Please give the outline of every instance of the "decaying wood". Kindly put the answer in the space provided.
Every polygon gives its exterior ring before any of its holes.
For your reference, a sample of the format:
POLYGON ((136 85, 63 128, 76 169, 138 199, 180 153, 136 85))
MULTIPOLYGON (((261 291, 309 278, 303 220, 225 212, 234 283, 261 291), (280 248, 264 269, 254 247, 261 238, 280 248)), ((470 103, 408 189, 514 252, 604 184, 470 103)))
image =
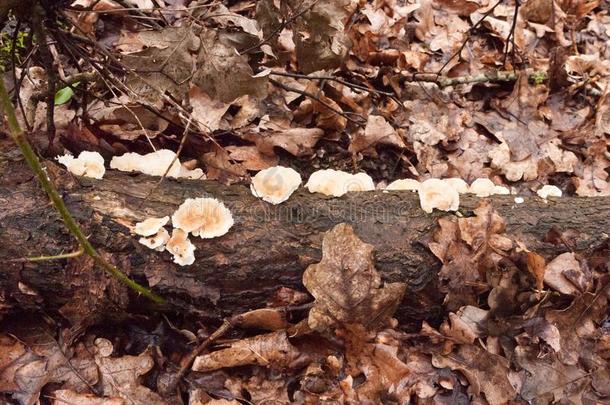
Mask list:
MULTIPOLYGON (((352 193, 342 198, 330 199, 301 189, 284 204, 273 206, 254 198, 245 185, 225 186, 216 182, 166 180, 148 199, 144 200, 159 178, 108 171, 103 180, 75 178, 51 164, 47 164, 50 175, 55 178, 71 211, 87 231, 94 246, 138 282, 147 284, 170 301, 169 310, 192 316, 217 319, 263 306, 281 286, 302 289, 301 279, 305 267, 320 260, 322 235, 335 224, 349 222, 362 240, 375 246, 376 265, 384 280, 406 282, 410 289, 396 315, 407 324, 436 317, 442 304, 435 277, 440 264, 425 246, 440 214, 427 215, 420 209, 417 194, 406 192, 385 193, 381 192, 352 193), (173 265, 170 254, 154 252, 139 244, 126 225, 148 217, 170 215, 186 197, 212 196, 223 201, 233 212, 236 224, 225 237, 208 240, 192 238, 197 248, 195 265, 187 267, 173 265)), ((91 321, 113 313, 148 311, 155 308, 151 302, 133 295, 93 266, 87 257, 39 262, 10 261, 16 258, 64 253, 77 250, 77 245, 22 162, 0 162, 0 311, 7 312, 44 307, 48 312, 57 310, 73 322, 91 321)), ((530 250, 550 255, 571 249, 584 252, 607 239, 610 231, 610 198, 562 198, 546 203, 538 198, 526 198, 524 204, 515 204, 513 196, 495 196, 493 205, 508 223, 508 233, 517 236, 530 250), (576 238, 563 245, 550 244, 543 239, 551 228, 563 231, 574 229, 579 231, 576 238)), ((480 199, 467 195, 461 201, 461 213, 467 216, 480 199)))

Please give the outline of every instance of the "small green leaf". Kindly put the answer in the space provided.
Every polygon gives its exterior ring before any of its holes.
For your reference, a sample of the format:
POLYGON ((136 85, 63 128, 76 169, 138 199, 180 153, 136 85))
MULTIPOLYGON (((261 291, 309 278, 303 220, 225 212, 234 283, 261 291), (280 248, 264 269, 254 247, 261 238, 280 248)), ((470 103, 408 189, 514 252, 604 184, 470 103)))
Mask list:
POLYGON ((74 94, 74 92, 72 88, 78 86, 79 82, 75 82, 71 87, 65 87, 61 89, 56 92, 54 102, 55 106, 57 106, 65 104, 70 101, 74 94))

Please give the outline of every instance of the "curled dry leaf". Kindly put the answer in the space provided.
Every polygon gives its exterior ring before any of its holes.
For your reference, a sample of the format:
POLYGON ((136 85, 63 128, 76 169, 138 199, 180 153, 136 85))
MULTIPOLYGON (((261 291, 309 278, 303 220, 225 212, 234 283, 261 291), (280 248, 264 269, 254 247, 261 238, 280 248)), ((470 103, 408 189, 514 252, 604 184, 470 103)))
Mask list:
POLYGON ((228 347, 214 352, 196 357, 191 370, 196 371, 204 372, 216 370, 223 368, 250 365, 257 365, 279 369, 290 368, 299 358, 301 354, 289 341, 285 331, 279 331, 250 338, 240 340, 233 343, 228 347))
POLYGON ((99 386, 105 396, 122 398, 129 403, 136 403, 152 405, 165 405, 166 403, 159 395, 141 384, 142 376, 150 371, 154 365, 153 359, 149 351, 147 350, 137 356, 127 355, 120 357, 111 357, 108 348, 113 346, 107 339, 97 338, 94 345, 98 348, 95 358, 100 374, 100 379, 99 386))
POLYGON ((303 283, 316 300, 308 318, 310 328, 321 331, 336 325, 356 323, 362 324, 369 328, 373 328, 383 323, 391 316, 402 299, 406 287, 405 283, 390 283, 382 286, 381 278, 374 266, 372 256, 373 246, 360 241, 349 224, 339 224, 325 234, 322 245, 322 259, 319 263, 310 265, 303 274, 303 283))
POLYGON ((510 369, 510 363, 506 358, 490 353, 479 347, 472 345, 460 345, 456 353, 451 353, 445 356, 438 354, 433 356, 432 363, 435 367, 440 368, 448 367, 453 370, 458 370, 462 372, 470 384, 469 390, 472 394, 477 395, 482 391, 490 404, 501 404, 508 403, 516 396, 516 392, 509 380, 508 376, 510 369))
POLYGON ((401 148, 405 148, 405 143, 396 131, 386 120, 383 116, 373 115, 369 115, 365 129, 356 133, 349 147, 349 151, 353 153, 364 152, 375 155, 374 147, 378 144, 383 145, 389 145, 401 148))

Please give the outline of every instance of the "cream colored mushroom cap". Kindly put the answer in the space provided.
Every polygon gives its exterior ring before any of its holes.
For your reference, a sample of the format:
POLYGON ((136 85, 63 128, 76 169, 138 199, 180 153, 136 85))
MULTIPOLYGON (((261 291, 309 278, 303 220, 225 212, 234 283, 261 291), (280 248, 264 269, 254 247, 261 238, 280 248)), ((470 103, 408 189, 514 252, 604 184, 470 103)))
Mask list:
POLYGON ((287 200, 293 192, 297 190, 302 181, 300 174, 291 168, 279 166, 275 166, 260 171, 252 178, 252 182, 250 187, 253 195, 262 199, 265 201, 275 205, 287 200))
POLYGON ((375 190, 375 186, 372 178, 368 174, 361 172, 350 176, 348 172, 349 177, 346 177, 343 188, 345 193, 350 192, 355 192, 370 191, 375 190))
POLYGON ((143 165, 143 156, 137 153, 130 152, 119 156, 114 156, 111 160, 110 164, 110 168, 113 169, 126 172, 132 172, 136 171, 140 172, 143 165))
POLYGON ((384 189, 389 191, 396 190, 400 190, 415 191, 419 190, 420 182, 416 180, 412 179, 400 179, 392 182, 384 189))
POLYGON ((136 223, 134 230, 134 232, 138 235, 147 237, 155 234, 164 226, 169 222, 169 216, 159 218, 155 217, 148 218, 141 222, 136 223))
POLYGON ((102 156, 98 152, 88 151, 82 151, 76 159, 71 155, 67 154, 56 158, 58 162, 66 167, 68 171, 76 175, 98 179, 102 179, 105 173, 104 160, 102 156))
POLYGON ((562 190, 557 187, 553 185, 544 185, 544 186, 537 190, 537 192, 536 192, 541 198, 546 199, 549 197, 561 197, 562 195, 562 190))
POLYGON ((165 250, 165 244, 169 241, 170 237, 168 231, 164 228, 160 228, 157 233, 151 236, 145 237, 141 237, 138 242, 142 244, 153 250, 161 251, 165 250))
POLYGON ((432 213, 434 208, 445 211, 456 211, 459 207, 459 193, 453 187, 447 187, 446 183, 439 179, 429 179, 422 182, 418 191, 420 201, 420 205, 423 210, 428 213, 432 213))
POLYGON ((463 194, 468 192, 469 188, 468 184, 464 180, 460 178, 455 177, 453 178, 449 178, 443 179, 444 182, 451 187, 455 189, 458 193, 463 194))
POLYGON ((234 223, 232 215, 229 209, 221 202, 213 198, 188 198, 182 203, 178 209, 172 216, 172 223, 175 228, 179 228, 188 233, 191 231, 194 236, 198 236, 202 238, 212 238, 221 236, 227 233, 234 223))
POLYGON ((200 204, 205 215, 202 226, 192 232, 194 236, 198 236, 204 239, 219 237, 226 234, 235 223, 230 210, 221 202, 212 198, 202 198, 200 204))
POLYGON ((494 195, 509 195, 510 193, 510 189, 506 187, 502 186, 497 186, 497 184, 494 188, 494 195))
POLYGON ((176 159, 176 154, 174 151, 166 149, 160 149, 156 151, 143 156, 141 169, 142 173, 154 176, 163 176, 170 166, 172 166, 166 175, 170 177, 179 177, 181 170, 181 165, 179 159, 176 159))
POLYGON ((322 169, 324 170, 319 170, 311 174, 306 185, 309 192, 314 193, 320 193, 328 196, 341 197, 345 192, 343 185, 351 176, 351 174, 344 172, 331 169, 322 169))
POLYGON ((205 213, 203 207, 203 198, 187 198, 173 214, 171 218, 174 228, 178 228, 188 233, 189 233, 203 226, 205 213))
POLYGON ((188 238, 188 234, 181 229, 175 228, 172 232, 171 237, 165 246, 166 250, 172 254, 174 263, 184 266, 193 264, 195 260, 194 252, 196 248, 195 247, 188 238))
POLYGON ((488 178, 478 178, 474 181, 473 181, 469 188, 469 193, 475 194, 478 197, 487 197, 494 194, 495 189, 496 185, 488 178))

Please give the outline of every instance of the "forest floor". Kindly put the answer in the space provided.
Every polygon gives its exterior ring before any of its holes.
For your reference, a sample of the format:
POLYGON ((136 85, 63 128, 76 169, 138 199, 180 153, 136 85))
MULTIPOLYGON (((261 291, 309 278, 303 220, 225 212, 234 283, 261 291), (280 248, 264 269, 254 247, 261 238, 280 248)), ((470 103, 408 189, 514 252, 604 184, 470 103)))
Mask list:
MULTIPOLYGON (((293 168, 304 180, 322 168, 369 174, 377 191, 398 179, 488 179, 516 198, 536 198, 542 186, 557 186, 563 197, 610 199, 610 3, 606 0, 412 0, 240 0, 86 0, 47 2, 30 1, 33 12, 16 9, 4 20, 0 11, 0 70, 17 108, 19 122, 60 189, 73 180, 55 160, 66 153, 98 152, 105 162, 129 152, 144 154, 171 149, 185 170, 199 170, 197 180, 249 187, 256 172, 279 165, 293 168)), ((130 311, 125 286, 107 284, 87 300, 78 289, 62 308, 47 311, 35 290, 16 278, 17 293, 0 290, 0 402, 26 404, 328 404, 610 403, 610 229, 593 246, 577 243, 586 237, 578 228, 552 229, 539 241, 550 249, 532 252, 520 236, 507 232, 507 218, 501 218, 491 201, 484 198, 472 212, 440 216, 424 247, 434 255, 442 313, 407 327, 395 311, 411 291, 406 283, 385 281, 376 267, 375 244, 364 243, 352 226, 339 223, 320 236, 321 260, 302 269, 302 287, 278 285, 264 307, 214 320, 193 318, 176 311, 130 311), (74 322, 107 300, 118 302, 124 314, 90 322, 74 322)), ((10 174, 21 159, 4 122, 0 128, 0 192, 32 180, 10 174)), ((52 254, 40 246, 5 265, 27 273, 36 265, 28 257, 52 254)), ((170 272, 189 272, 162 253, 152 251, 170 272)), ((67 270, 85 259, 77 255, 57 261, 67 270)), ((0 223, 0 241, 8 243, 10 232, 0 223)))

